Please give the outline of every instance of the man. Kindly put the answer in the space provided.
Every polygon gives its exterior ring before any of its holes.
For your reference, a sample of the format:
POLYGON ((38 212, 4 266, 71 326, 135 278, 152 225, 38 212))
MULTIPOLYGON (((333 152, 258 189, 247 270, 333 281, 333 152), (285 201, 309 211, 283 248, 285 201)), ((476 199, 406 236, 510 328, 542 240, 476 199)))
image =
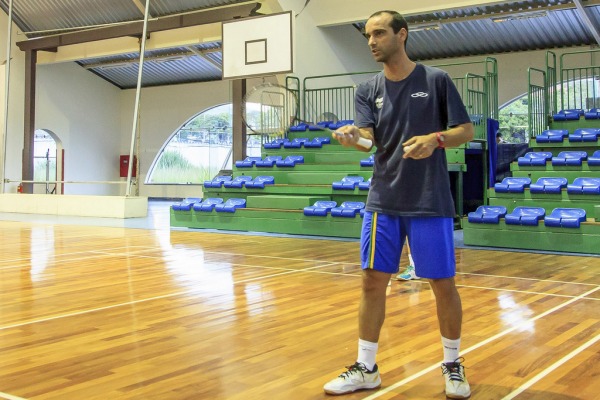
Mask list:
POLYGON ((404 50, 409 31, 405 19, 396 11, 380 11, 370 17, 366 25, 366 34, 373 57, 383 64, 383 71, 357 88, 355 102, 356 110, 355 125, 342 127, 336 137, 342 145, 363 149, 358 144, 359 136, 370 140, 377 146, 372 182, 368 197, 361 238, 362 292, 359 309, 359 344, 357 361, 339 376, 325 385, 324 389, 327 394, 341 394, 379 387, 381 383, 376 358, 380 332, 385 316, 386 288, 391 275, 398 272, 398 263, 404 240, 408 236, 418 276, 429 280, 435 296, 444 356, 442 370, 446 383, 446 396, 453 399, 464 399, 471 395, 459 354, 462 318, 462 304, 454 282, 455 266, 453 235, 454 206, 451 193, 444 147, 457 146, 473 139, 474 130, 457 90, 446 72, 411 61, 404 50))

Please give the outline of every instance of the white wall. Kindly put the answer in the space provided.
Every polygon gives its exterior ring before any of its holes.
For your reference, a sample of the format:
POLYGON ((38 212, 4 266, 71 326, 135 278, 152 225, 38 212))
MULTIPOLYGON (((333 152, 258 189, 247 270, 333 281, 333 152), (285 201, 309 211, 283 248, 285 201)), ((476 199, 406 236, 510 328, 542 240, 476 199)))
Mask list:
MULTIPOLYGON (((114 86, 74 63, 62 63, 37 66, 36 116, 35 129, 47 129, 55 133, 62 141, 65 152, 64 168, 65 172, 64 181, 119 181, 118 158, 120 151, 120 90, 114 86)), ((64 194, 89 194, 118 195, 121 189, 115 184, 66 184, 64 194)))
MULTIPOLYGON (((23 35, 17 36, 18 30, 13 24, 12 36, 10 76, 10 90, 6 147, 5 177, 11 179, 17 180, 21 178, 22 164, 24 117, 23 111, 24 107, 24 53, 19 50, 15 44, 16 40, 22 39, 23 35)), ((0 62, 4 61, 6 57, 6 43, 8 23, 8 17, 4 12, 0 12, 0 62)), ((5 91, 5 74, 0 75, 0 94, 4 99, 5 91)), ((5 188, 6 192, 16 192, 17 183, 8 183, 5 188)), ((0 128, 0 136, 4 134, 4 122, 0 128)), ((3 155, 0 153, 0 161, 2 161, 3 155)))
MULTIPOLYGON (((177 197, 196 196, 200 195, 201 187, 197 186, 189 187, 185 185, 144 185, 148 171, 157 154, 167 139, 182 125, 198 113, 209 107, 231 101, 231 83, 227 81, 212 82, 148 88, 143 89, 141 93, 139 126, 140 130, 139 153, 140 171, 139 178, 140 186, 139 191, 141 196, 173 198, 177 197)), ((120 99, 120 148, 121 154, 130 154, 135 96, 135 90, 126 90, 121 92, 120 99)))

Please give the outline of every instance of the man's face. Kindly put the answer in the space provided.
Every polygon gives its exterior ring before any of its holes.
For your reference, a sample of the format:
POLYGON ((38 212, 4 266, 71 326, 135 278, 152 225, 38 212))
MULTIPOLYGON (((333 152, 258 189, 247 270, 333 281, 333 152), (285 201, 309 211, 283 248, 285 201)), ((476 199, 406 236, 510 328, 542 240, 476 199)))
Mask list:
POLYGON ((404 38, 407 30, 401 29, 396 35, 390 25, 392 19, 391 15, 385 13, 371 18, 367 22, 365 28, 365 33, 368 39, 368 43, 375 60, 379 62, 386 62, 394 55, 400 51, 403 45, 404 38))

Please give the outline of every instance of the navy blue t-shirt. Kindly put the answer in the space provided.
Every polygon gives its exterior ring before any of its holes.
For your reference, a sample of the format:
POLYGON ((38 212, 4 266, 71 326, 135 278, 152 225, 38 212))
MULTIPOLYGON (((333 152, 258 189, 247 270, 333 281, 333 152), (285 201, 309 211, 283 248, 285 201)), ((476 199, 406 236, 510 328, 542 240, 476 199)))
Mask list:
POLYGON ((448 176, 446 155, 444 149, 436 149, 431 156, 425 159, 403 159, 403 143, 413 136, 429 134, 445 130, 450 127, 470 122, 469 116, 457 90, 448 74, 437 68, 418 64, 408 77, 400 81, 388 81, 382 72, 359 86, 356 91, 355 104, 356 110, 355 125, 359 127, 371 127, 374 131, 376 149, 373 176, 366 206, 368 211, 407 216, 434 216, 453 217, 455 213, 448 176))

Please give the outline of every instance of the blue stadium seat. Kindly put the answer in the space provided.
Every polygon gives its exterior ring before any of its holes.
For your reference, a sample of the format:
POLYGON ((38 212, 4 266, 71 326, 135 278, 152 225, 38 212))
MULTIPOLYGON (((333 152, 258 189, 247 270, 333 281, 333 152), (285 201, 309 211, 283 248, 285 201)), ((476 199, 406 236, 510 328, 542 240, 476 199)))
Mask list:
POLYGON ((498 224, 500 218, 505 216, 507 212, 506 207, 502 206, 479 206, 476 211, 468 213, 468 221, 472 223, 477 223, 498 224))
POLYGON ((262 146, 266 149, 280 149, 284 144, 289 142, 289 139, 285 138, 278 138, 269 143, 266 143, 262 146))
POLYGON ((215 205, 215 211, 218 212, 226 212, 233 213, 239 208, 245 208, 246 206, 246 200, 241 198, 230 198, 224 203, 215 205))
POLYGON ((276 166, 279 167, 293 167, 297 164, 305 163, 304 162, 304 156, 298 155, 290 155, 285 158, 285 159, 276 161, 276 166))
POLYGON ((251 181, 253 177, 249 176, 243 175, 242 176, 238 176, 234 178, 234 179, 230 181, 224 182, 224 187, 227 188, 242 188, 246 182, 251 181))
POLYGON ((334 130, 336 130, 344 126, 353 124, 354 121, 352 120, 340 120, 337 122, 333 122, 329 124, 329 129, 334 130))
POLYGON ((530 185, 530 193, 561 194, 561 189, 566 188, 568 182, 566 178, 562 177, 540 177, 536 182, 530 185))
POLYGON ((289 131, 294 132, 303 132, 307 130, 309 126, 305 123, 301 123, 290 127, 289 130, 289 131))
POLYGON ((565 109, 567 110, 562 110, 558 112, 559 113, 553 115, 553 120, 556 121, 566 121, 579 120, 580 116, 584 116, 584 110, 582 109, 565 109))
POLYGON ((372 178, 370 178, 365 182, 359 182, 358 185, 359 190, 369 190, 372 178))
POLYGON ((534 137, 537 143, 561 143, 564 139, 568 137, 568 130, 564 129, 556 129, 552 130, 546 130, 534 137))
POLYGON ((555 208, 551 213, 551 214, 545 217, 544 222, 546 226, 556 227, 571 228, 579 228, 581 223, 586 221, 586 212, 584 209, 572 208, 555 208))
POLYGON ((552 156, 552 152, 529 152, 520 157, 518 157, 517 161, 519 166, 545 166, 547 161, 551 160, 552 156))
POLYGON ((364 159, 360 160, 360 166, 365 167, 372 167, 374 164, 374 154, 372 154, 366 159, 364 159))
POLYGON ((309 216, 326 216, 331 209, 337 206, 337 203, 334 201, 316 201, 312 206, 308 206, 303 208, 304 215, 309 216))
POLYGON ((596 150, 593 154, 592 156, 589 156, 587 162, 588 162, 588 166, 600 166, 600 150, 596 150))
POLYGON ((171 208, 176 211, 190 211, 192 208, 194 204, 203 202, 201 198, 197 198, 191 197, 190 198, 186 198, 184 199, 180 202, 172 204, 171 208))
POLYGON ((578 128, 573 133, 569 134, 568 139, 569 137, 569 142, 597 142, 598 138, 600 134, 600 129, 592 128, 578 128))
POLYGON ((594 177, 581 177, 574 179, 572 184, 567 184, 567 193, 572 194, 587 194, 600 195, 600 178, 594 177))
POLYGON ((341 181, 337 181, 332 183, 332 187, 333 189, 344 190, 353 190, 357 187, 358 183, 363 182, 364 178, 361 176, 347 176, 341 179, 341 181))
POLYGON ((327 129, 331 123, 333 123, 334 122, 330 120, 328 121, 320 121, 318 122, 314 125, 309 126, 309 131, 319 131, 327 129))
POLYGON ((238 168, 252 168, 255 162, 261 160, 261 157, 247 157, 243 160, 239 160, 235 162, 235 166, 238 168))
POLYGON ((600 108, 593 108, 583 114, 586 120, 596 119, 600 119, 600 108))
POLYGON ((256 161, 254 165, 258 168, 266 168, 273 167, 278 160, 282 160, 283 156, 268 156, 263 159, 264 160, 256 161))
POLYGON ((545 209, 541 207, 524 207, 520 206, 515 208, 511 213, 505 215, 505 223, 508 225, 520 225, 537 226, 540 220, 544 218, 545 214, 545 209))
POLYGON ((558 155, 553 157, 551 162, 553 166, 581 166, 583 161, 587 159, 587 153, 584 151, 561 151, 558 155))
POLYGON ((223 199, 221 198, 207 198, 202 201, 202 203, 196 204, 192 207, 194 211, 207 212, 211 212, 214 208, 217 205, 223 203, 223 199))
POLYGON ((531 179, 527 177, 505 177, 501 183, 495 183, 494 188, 496 193, 523 193, 525 188, 528 188, 531 183, 531 179))
POLYGON ((283 144, 283 147, 286 148, 301 148, 303 145, 305 143, 311 140, 307 138, 295 138, 290 141, 286 143, 283 144))
POLYGON ((342 203, 339 207, 332 208, 330 212, 332 217, 339 217, 354 218, 358 214, 359 214, 361 209, 365 208, 365 202, 347 201, 342 203))
POLYGON ((246 188, 264 188, 266 184, 267 185, 271 185, 274 184, 274 177, 272 176, 265 176, 261 175, 256 177, 251 181, 246 182, 245 185, 246 188))
POLYGON ((223 183, 232 180, 232 176, 221 175, 223 176, 218 176, 214 177, 212 181, 205 181, 203 185, 206 188, 219 188, 223 186, 223 183))
POLYGON ((316 137, 311 140, 304 143, 304 147, 307 148, 322 148, 323 144, 330 144, 332 140, 328 137, 316 137))

